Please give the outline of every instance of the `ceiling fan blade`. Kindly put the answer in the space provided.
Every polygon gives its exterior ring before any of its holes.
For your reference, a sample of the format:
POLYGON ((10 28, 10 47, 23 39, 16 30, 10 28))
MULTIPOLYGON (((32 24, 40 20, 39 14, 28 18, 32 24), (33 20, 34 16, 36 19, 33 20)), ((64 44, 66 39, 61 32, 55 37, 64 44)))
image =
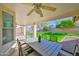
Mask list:
POLYGON ((43 16, 42 10, 39 9, 39 10, 40 17, 44 17, 43 16))
POLYGON ((39 13, 41 18, 42 16, 43 18, 43 13, 42 12, 39 13))
POLYGON ((26 15, 28 16, 35 10, 33 9, 26 15))
POLYGON ((41 16, 39 17, 43 17, 43 14, 40 8, 39 9, 35 9, 35 12, 41 16))
POLYGON ((56 8, 54 7, 42 5, 41 8, 47 10, 52 11, 56 11, 56 8))

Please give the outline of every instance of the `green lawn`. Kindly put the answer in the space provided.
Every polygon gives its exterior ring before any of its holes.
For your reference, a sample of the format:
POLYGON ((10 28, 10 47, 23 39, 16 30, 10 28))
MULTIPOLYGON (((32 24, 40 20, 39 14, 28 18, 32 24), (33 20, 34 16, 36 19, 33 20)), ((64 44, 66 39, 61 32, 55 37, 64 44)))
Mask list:
POLYGON ((67 36, 79 36, 79 34, 74 34, 61 32, 37 32, 37 36, 39 36, 39 35, 44 39, 51 41, 57 42, 61 42, 64 37, 67 36))

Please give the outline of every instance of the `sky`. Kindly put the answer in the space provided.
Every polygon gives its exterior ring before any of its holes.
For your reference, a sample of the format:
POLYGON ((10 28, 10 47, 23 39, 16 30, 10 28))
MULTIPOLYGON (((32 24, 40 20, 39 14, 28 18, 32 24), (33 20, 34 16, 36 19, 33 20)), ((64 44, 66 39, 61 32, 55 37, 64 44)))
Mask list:
POLYGON ((72 17, 66 17, 68 18, 63 18, 50 21, 47 22, 48 25, 55 25, 59 23, 63 20, 72 20, 72 17))

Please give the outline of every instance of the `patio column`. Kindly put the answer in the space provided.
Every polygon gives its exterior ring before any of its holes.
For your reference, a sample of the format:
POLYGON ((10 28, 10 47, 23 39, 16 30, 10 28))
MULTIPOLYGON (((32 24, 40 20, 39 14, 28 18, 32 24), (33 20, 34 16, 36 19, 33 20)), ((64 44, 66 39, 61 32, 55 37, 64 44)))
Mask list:
POLYGON ((24 36, 26 40, 26 26, 24 26, 24 36))
POLYGON ((34 38, 36 38, 37 29, 37 25, 35 23, 34 25, 34 38))

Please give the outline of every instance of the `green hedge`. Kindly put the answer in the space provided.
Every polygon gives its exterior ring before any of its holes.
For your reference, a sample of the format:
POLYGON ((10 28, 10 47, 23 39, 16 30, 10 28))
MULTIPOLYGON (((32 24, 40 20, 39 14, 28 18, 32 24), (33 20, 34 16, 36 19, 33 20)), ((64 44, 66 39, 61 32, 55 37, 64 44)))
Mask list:
POLYGON ((63 39, 66 34, 67 33, 57 32, 37 32, 37 36, 39 36, 39 35, 44 39, 55 42, 59 42, 63 39), (62 36, 61 37, 61 35, 62 35, 62 36))
POLYGON ((73 34, 61 32, 37 32, 37 36, 39 36, 39 35, 44 39, 54 42, 61 42, 64 37, 67 36, 79 36, 79 34, 73 34))

